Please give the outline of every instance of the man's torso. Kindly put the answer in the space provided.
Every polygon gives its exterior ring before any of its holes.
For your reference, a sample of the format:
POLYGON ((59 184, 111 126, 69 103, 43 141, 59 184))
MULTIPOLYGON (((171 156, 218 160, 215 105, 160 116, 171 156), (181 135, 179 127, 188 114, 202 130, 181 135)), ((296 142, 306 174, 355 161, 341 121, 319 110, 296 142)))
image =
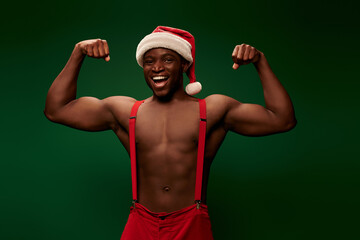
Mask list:
MULTIPOLYGON (((197 147, 199 131, 199 104, 196 98, 189 97, 187 100, 159 104, 148 99, 141 105, 138 111, 136 121, 136 142, 138 169, 138 198, 139 202, 154 212, 171 212, 188 206, 194 203, 195 183, 197 152, 197 147)), ((210 167, 212 161, 226 134, 226 132, 221 124, 221 114, 212 111, 213 107, 213 100, 207 101, 207 135, 206 139, 203 184, 202 201, 206 203, 206 191, 210 167)), ((128 123, 125 128, 117 127, 113 129, 116 134, 129 153, 128 123)), ((114 112, 115 117, 120 122, 125 120, 124 115, 121 116, 114 112)), ((127 117, 127 119, 130 115, 130 110, 127 117)))

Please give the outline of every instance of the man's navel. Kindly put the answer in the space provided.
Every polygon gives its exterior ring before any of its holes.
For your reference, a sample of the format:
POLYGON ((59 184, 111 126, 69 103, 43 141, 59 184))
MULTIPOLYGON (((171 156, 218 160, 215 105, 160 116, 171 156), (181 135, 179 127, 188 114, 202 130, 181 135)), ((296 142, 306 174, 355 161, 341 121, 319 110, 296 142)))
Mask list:
POLYGON ((171 190, 170 186, 165 186, 161 189, 165 192, 169 192, 171 190))

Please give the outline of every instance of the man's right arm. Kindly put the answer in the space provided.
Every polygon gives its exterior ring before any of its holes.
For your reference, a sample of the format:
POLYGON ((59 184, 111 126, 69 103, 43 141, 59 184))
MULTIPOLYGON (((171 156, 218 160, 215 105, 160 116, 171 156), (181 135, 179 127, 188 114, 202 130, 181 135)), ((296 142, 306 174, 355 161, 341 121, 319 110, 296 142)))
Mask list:
POLYGON ((110 60, 109 49, 106 40, 95 39, 93 40, 88 40, 77 43, 66 65, 54 81, 49 89, 46 101, 44 113, 49 120, 78 129, 89 131, 99 131, 113 128, 117 121, 112 110, 114 104, 119 105, 123 104, 128 105, 126 102, 136 101, 126 97, 110 97, 102 100, 92 97, 82 97, 76 100, 77 81, 81 66, 86 56, 97 58, 104 58, 106 62, 110 60))

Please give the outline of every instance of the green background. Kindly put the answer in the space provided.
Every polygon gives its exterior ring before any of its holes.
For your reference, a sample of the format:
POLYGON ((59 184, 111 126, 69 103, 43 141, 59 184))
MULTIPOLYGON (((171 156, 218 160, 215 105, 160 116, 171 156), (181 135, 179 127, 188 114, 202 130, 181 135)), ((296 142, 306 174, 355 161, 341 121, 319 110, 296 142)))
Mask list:
POLYGON ((237 71, 232 70, 231 52, 236 44, 247 43, 263 51, 274 71, 290 94, 295 107, 298 124, 291 132, 264 137, 251 138, 229 133, 213 164, 208 187, 208 203, 215 239, 263 240, 268 239, 359 239, 359 126, 358 100, 359 78, 359 32, 358 6, 348 0, 335 2, 321 1, 162 1, 66 1, 13 1, 2 4, 1 25, 1 83, 0 208, 0 239, 52 239, 119 239, 127 219, 131 197, 130 162, 125 150, 111 131, 91 133, 77 130, 53 123, 45 118, 43 111, 48 88, 67 61, 75 44, 83 39, 104 38, 110 45, 111 62, 86 58, 79 77, 78 96, 92 96, 103 98, 113 95, 124 95, 142 99, 152 94, 144 82, 141 69, 134 60, 137 43, 158 25, 172 26, 190 31, 196 37, 196 74, 203 87, 200 98, 216 93, 225 94, 243 102, 264 104, 260 81, 253 65, 243 66, 237 71))

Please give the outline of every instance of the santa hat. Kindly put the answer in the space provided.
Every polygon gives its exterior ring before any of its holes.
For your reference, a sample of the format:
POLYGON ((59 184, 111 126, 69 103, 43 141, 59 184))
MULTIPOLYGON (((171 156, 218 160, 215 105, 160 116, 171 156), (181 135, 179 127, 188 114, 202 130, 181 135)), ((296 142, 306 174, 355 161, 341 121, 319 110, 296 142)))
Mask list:
POLYGON ((143 57, 146 52, 151 49, 160 47, 170 49, 176 52, 189 62, 190 66, 186 72, 190 82, 186 87, 186 93, 190 95, 194 95, 200 92, 202 88, 201 84, 198 82, 196 82, 195 71, 195 40, 193 36, 188 32, 183 30, 169 27, 162 26, 158 26, 152 33, 144 37, 137 46, 136 57, 138 64, 143 68, 143 57))

